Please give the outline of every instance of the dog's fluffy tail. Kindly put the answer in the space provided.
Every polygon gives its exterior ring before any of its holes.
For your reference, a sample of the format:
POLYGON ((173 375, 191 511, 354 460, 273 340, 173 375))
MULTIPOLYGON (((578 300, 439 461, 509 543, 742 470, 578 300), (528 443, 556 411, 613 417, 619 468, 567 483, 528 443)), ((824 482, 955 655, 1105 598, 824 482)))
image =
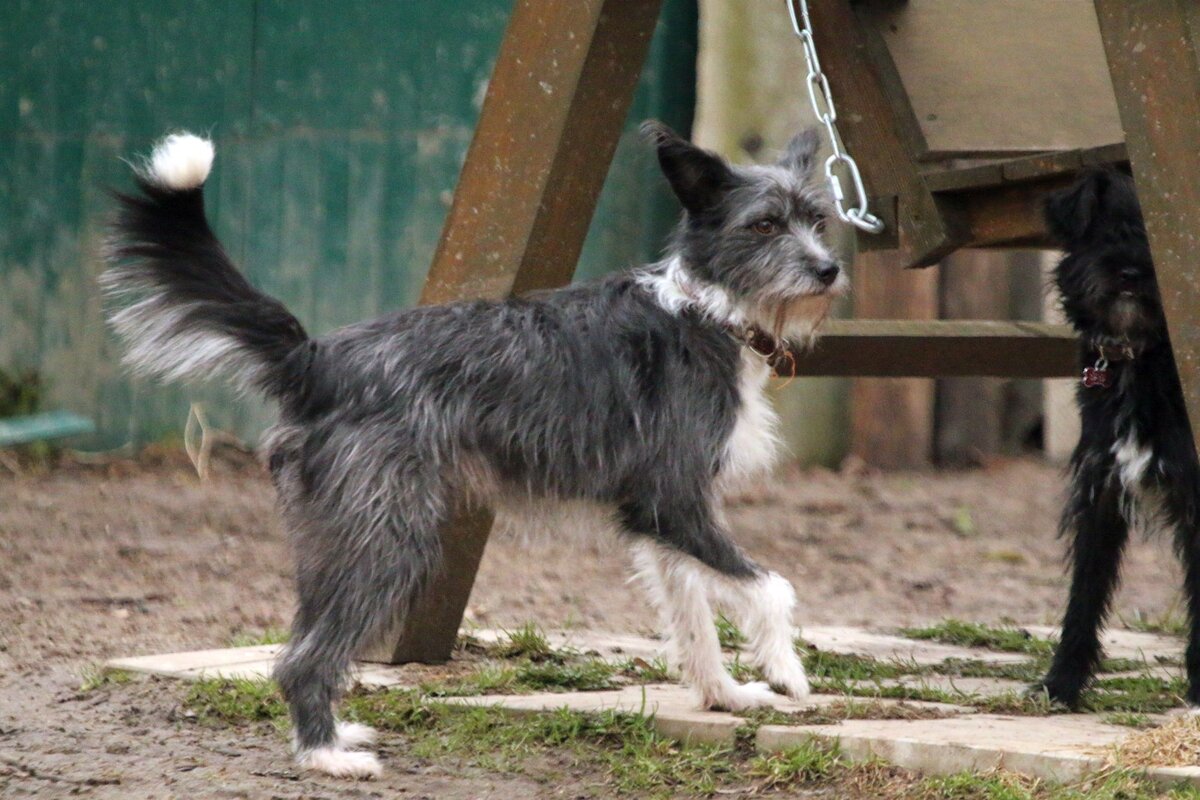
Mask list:
POLYGON ((206 139, 184 133, 165 137, 142 166, 135 168, 138 192, 116 195, 120 206, 108 253, 112 266, 100 277, 103 288, 123 307, 110 314, 110 323, 129 347, 125 360, 139 373, 170 379, 221 374, 248 388, 255 387, 275 398, 285 394, 291 382, 287 357, 309 338, 298 320, 278 301, 256 290, 236 268, 211 230, 204 211, 203 188, 214 159, 214 146, 206 139))

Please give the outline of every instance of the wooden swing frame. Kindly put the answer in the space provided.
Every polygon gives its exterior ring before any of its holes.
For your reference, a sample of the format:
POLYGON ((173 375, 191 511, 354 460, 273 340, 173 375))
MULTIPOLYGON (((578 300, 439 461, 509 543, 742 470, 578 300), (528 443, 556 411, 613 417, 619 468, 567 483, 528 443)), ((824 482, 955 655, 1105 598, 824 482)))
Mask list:
MULTIPOLYGON (((1200 244, 1200 11, 1186 0, 1093 0, 1126 142, 1107 146, 995 159, 958 169, 928 169, 904 86, 874 31, 872 15, 904 5, 896 0, 809 0, 817 46, 840 108, 839 133, 860 162, 874 210, 880 209, 890 232, 885 239, 860 241, 861 248, 898 248, 909 266, 929 266, 960 247, 1046 246, 1038 198, 1069 183, 1080 169, 1091 164, 1128 164, 1139 187, 1171 337, 1193 425, 1200 417, 1200 278, 1191 261, 1200 244)), ((659 15, 662 0, 516 0, 477 127, 421 299, 424 304, 509 295, 568 284, 572 277, 659 15)), ((852 320, 829 323, 818 349, 800 361, 800 374, 903 376, 984 375, 1050 377, 1076 374, 1076 340, 1061 326, 1008 322, 899 322, 852 320)), ((363 657, 393 663, 449 659, 492 524, 490 512, 464 509, 441 531, 445 563, 412 615, 363 657)))

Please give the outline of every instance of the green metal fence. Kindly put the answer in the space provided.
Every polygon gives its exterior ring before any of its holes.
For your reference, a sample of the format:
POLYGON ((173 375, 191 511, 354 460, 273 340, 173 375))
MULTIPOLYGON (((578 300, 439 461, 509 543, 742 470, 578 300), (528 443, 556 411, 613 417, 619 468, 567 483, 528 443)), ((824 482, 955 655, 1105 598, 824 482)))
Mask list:
MULTIPOLYGON (((48 405, 93 416, 99 432, 82 444, 101 449, 180 433, 191 401, 203 401, 212 422, 253 441, 270 419, 269 410, 218 385, 167 387, 126 377, 103 325, 95 282, 110 187, 128 186, 126 159, 172 128, 208 132, 216 139, 219 159, 208 189, 208 208, 219 234, 256 284, 284 300, 314 333, 414 303, 428 266, 483 96, 512 0, 400 0, 396 2, 296 0, 16 0, 0 6, 0 368, 35 368, 47 386, 48 405)), ((577 272, 588 277, 653 258, 676 212, 649 154, 632 133, 637 122, 653 115, 687 131, 694 106, 697 0, 667 0, 646 69, 577 272)))

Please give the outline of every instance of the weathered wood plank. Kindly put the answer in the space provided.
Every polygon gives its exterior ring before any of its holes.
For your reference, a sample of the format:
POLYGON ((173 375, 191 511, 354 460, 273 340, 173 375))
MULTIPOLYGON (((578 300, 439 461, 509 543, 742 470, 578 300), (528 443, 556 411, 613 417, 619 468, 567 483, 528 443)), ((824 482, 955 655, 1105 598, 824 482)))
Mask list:
POLYGON ((1200 270, 1196 265, 1200 244, 1200 46, 1200 6, 1178 0, 1143 0, 1134 4, 1120 0, 1094 0, 1126 138, 1130 160, 1144 214, 1164 308, 1194 435, 1200 424, 1200 270))
POLYGON ((877 35, 882 38, 913 106, 911 116, 919 122, 931 156, 954 157, 1076 149, 1121 140, 1121 128, 1113 93, 1104 70, 1104 57, 1091 4, 1086 0, 907 0, 874 0, 862 4, 871 10, 877 35))
MULTIPOLYGON (((1077 339, 1070 327, 1031 322, 855 319, 828 321, 814 349, 798 357, 798 375, 856 375, 878 377, 934 377, 953 376, 1062 377, 1075 375, 1077 339)), ((900 275, 911 275, 892 266, 892 270, 900 275)))
MULTIPOLYGON (((934 431, 934 460, 941 466, 965 466, 979 463, 983 457, 998 453, 1003 447, 1006 381, 995 377, 971 376, 955 376, 939 379, 935 387, 934 431)), ((992 251, 961 250, 946 258, 939 267, 940 317, 945 320, 1004 320, 1009 318, 1012 281, 1009 254, 992 251)), ((936 353, 941 349, 934 339, 928 349, 936 353)))
MULTIPOLYGON (((520 291, 566 284, 571 278, 651 40, 662 0, 583 0, 569 4, 547 0, 518 0, 508 25, 474 137, 421 299, 426 304, 468 298, 501 298, 520 291)), ((395 642, 369 654, 392 662, 445 660, 450 655, 491 526, 491 514, 465 511, 442 530, 444 564, 414 612, 407 617, 395 642)))

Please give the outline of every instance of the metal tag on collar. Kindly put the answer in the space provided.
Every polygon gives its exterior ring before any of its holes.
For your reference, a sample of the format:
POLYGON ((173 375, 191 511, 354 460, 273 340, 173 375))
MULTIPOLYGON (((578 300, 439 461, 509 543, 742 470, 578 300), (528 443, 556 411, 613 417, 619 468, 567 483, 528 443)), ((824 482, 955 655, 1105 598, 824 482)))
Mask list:
POLYGON ((757 328, 751 328, 746 331, 744 340, 747 346, 758 355, 769 358, 776 354, 779 348, 778 342, 769 334, 757 328))
POLYGON ((1112 384, 1112 372, 1109 368, 1109 362, 1102 354, 1093 366, 1084 368, 1082 375, 1082 385, 1086 388, 1109 388, 1112 384))

